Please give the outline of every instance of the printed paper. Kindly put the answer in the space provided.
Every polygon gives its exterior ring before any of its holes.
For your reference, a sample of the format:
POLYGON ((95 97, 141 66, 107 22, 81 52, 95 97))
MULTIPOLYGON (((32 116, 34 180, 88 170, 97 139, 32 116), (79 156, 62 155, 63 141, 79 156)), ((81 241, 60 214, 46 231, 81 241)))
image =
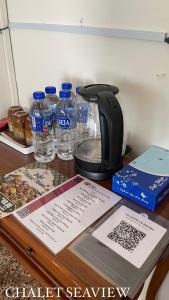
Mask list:
POLYGON ((75 238, 90 225, 108 210, 116 204, 121 198, 115 194, 93 182, 78 175, 70 180, 66 182, 47 194, 25 206, 14 213, 15 217, 35 235, 52 251, 56 254, 75 238))
POLYGON ((4 176, 0 176, 0 219, 10 214, 15 210, 20 207, 29 202, 49 191, 67 179, 64 175, 44 164, 39 163, 35 162, 8 174, 4 176))
POLYGON ((157 245, 164 235, 166 231, 166 229, 142 215, 137 213, 123 205, 119 209, 106 220, 99 228, 95 230, 92 234, 96 239, 100 241, 136 267, 139 268, 142 266, 153 250, 157 245))

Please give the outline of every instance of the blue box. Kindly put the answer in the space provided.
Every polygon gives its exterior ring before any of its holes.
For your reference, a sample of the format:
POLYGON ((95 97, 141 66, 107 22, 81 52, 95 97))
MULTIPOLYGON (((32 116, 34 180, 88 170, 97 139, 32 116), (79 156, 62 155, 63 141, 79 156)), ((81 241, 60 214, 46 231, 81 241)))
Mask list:
POLYGON ((169 194, 169 150, 164 149, 156 146, 152 146, 145 152, 129 164, 123 168, 113 176, 112 190, 117 193, 125 197, 133 200, 139 204, 153 211, 157 208, 158 204, 162 201, 167 194, 169 194))

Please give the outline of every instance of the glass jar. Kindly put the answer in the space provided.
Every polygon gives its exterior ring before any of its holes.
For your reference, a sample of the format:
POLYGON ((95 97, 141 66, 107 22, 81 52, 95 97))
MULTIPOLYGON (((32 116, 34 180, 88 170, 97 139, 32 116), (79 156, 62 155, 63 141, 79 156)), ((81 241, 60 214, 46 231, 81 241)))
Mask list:
POLYGON ((28 115, 28 113, 24 111, 18 111, 13 114, 13 123, 14 137, 15 139, 24 141, 25 139, 25 125, 26 119, 28 115))
POLYGON ((11 106, 8 110, 8 123, 9 131, 12 132, 14 131, 13 126, 13 117, 14 113, 18 112, 16 111, 21 111, 23 110, 21 106, 11 106))
POLYGON ((30 120, 30 116, 27 116, 25 124, 25 140, 27 145, 30 146, 32 145, 32 133, 30 120))

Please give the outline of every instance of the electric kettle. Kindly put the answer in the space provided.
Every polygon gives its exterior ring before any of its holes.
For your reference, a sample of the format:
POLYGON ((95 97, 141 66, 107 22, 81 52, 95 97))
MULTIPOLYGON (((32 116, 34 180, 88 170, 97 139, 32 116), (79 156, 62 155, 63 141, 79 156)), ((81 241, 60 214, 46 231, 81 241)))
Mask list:
POLYGON ((85 113, 86 127, 85 132, 80 134, 78 137, 74 147, 74 153, 75 167, 80 174, 88 178, 97 180, 109 178, 114 173, 122 167, 123 132, 124 130, 122 110, 116 96, 120 90, 116 86, 103 84, 95 84, 93 85, 88 85, 83 87, 79 87, 77 91, 82 100, 81 108, 85 106, 85 113))

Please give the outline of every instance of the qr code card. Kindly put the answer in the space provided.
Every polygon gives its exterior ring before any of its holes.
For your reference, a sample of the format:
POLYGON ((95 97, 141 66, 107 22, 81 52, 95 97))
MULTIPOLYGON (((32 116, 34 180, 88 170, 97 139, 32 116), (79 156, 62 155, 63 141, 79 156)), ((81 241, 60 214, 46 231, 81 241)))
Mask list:
POLYGON ((150 220, 142 214, 137 213, 131 209, 123 205, 118 209, 99 227, 92 233, 93 237, 100 241, 136 267, 139 268, 141 267, 167 231, 165 228, 154 222, 150 220))

